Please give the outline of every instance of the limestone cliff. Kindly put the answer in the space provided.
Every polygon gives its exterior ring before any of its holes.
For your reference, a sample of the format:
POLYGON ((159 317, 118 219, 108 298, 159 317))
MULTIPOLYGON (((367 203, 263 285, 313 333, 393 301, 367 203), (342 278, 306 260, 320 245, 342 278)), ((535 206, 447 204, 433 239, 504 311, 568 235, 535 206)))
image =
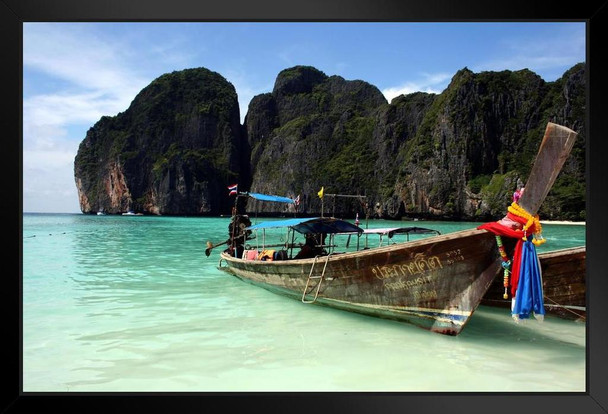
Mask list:
MULTIPOLYGON (((569 212, 562 211, 561 218, 584 219, 584 192, 578 184, 584 183, 584 152, 585 144, 584 117, 584 65, 577 65, 556 82, 548 83, 529 70, 473 73, 466 68, 458 72, 444 92, 440 94, 426 113, 419 129, 413 139, 402 146, 400 152, 403 158, 400 162, 395 187, 403 204, 402 214, 486 220, 504 215, 512 192, 526 180, 548 120, 573 128, 580 134, 568 165, 558 179, 552 193, 575 192, 571 195, 579 201, 570 205, 569 212)), ((554 219, 559 214, 555 207, 563 203, 558 199, 549 197, 540 214, 554 219)))
MULTIPOLYGON (((75 161, 75 177, 82 211, 89 213, 102 209, 111 214, 131 210, 154 214, 229 214, 235 199, 228 196, 227 185, 239 183, 239 189, 293 197, 301 194, 300 214, 320 215, 321 201, 316 194, 323 185, 326 194, 366 195, 367 209, 351 199, 324 198, 324 213, 351 218, 358 213, 387 218, 415 217, 445 219, 487 220, 503 216, 515 188, 525 182, 548 120, 580 132, 575 147, 540 212, 543 218, 585 220, 585 65, 577 64, 556 81, 547 82, 529 70, 475 73, 466 68, 458 71, 441 94, 414 93, 397 97, 389 103, 377 87, 361 80, 349 80, 326 74, 311 66, 298 66, 280 71, 271 92, 253 97, 241 127, 235 89, 220 75, 203 68, 186 70, 161 76, 142 91, 124 113, 100 119, 86 134, 75 161)), ((269 203, 258 205, 250 201, 246 209, 251 212, 286 213, 285 206, 269 203)))
MULTIPOLYGON (((279 73, 272 93, 254 98, 250 104, 245 123, 249 143, 252 149, 252 180, 251 187, 254 191, 273 193, 294 197, 300 193, 303 200, 301 211, 305 213, 319 211, 321 206, 316 194, 322 185, 330 186, 334 192, 368 192, 370 172, 378 156, 372 150, 364 152, 372 143, 371 139, 378 107, 387 104, 386 99, 377 88, 363 81, 347 81, 337 76, 328 76, 312 67, 298 66, 279 73), (354 158, 350 157, 354 152, 363 154, 354 158)), ((261 211, 280 211, 284 206, 267 204, 255 207, 261 211)))
MULTIPOLYGON (((578 131, 580 136, 563 174, 559 178, 542 211, 551 218, 584 219, 584 154, 585 142, 584 119, 584 65, 580 64, 571 69, 559 81, 548 83, 529 70, 474 73, 466 68, 456 73, 446 90, 439 95, 418 93, 397 97, 389 104, 375 86, 361 81, 348 81, 336 76, 328 76, 311 67, 294 67, 279 73, 272 93, 259 96, 251 101, 245 124, 252 153, 252 190, 292 196, 302 193, 303 203, 300 212, 318 215, 322 205, 316 194, 323 185, 326 193, 361 194, 367 196, 368 214, 387 218, 415 217, 480 220, 503 216, 513 190, 525 181, 548 121, 560 123, 578 131)), ((365 211, 350 199, 325 198, 325 211, 351 217, 365 211)), ((252 208, 257 211, 281 211, 281 206, 266 205, 252 208)))
POLYGON ((234 87, 220 75, 203 68, 198 68, 162 75, 137 95, 128 109, 114 117, 104 117, 91 128, 80 146, 75 161, 75 177, 82 211, 88 213, 100 210, 110 213, 118 213, 130 210, 154 214, 176 214, 193 215, 206 213, 217 214, 228 209, 231 202, 226 197, 226 187, 247 174, 243 172, 241 154, 247 152, 247 144, 241 130, 237 97, 234 87))

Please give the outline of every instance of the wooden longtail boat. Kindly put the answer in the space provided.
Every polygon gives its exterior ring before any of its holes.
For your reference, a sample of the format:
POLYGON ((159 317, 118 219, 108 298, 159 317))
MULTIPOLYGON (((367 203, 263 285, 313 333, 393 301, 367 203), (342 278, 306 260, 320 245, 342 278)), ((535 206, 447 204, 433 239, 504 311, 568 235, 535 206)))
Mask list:
MULTIPOLYGON (((586 248, 582 246, 538 254, 542 275, 544 298, 544 305, 547 313, 566 319, 582 321, 586 320, 586 285, 585 281, 586 267, 586 248)), ((503 299, 504 287, 500 278, 496 278, 488 290, 481 303, 482 305, 503 307, 507 308, 511 307, 511 299, 503 299)))
MULTIPOLYGON (((301 301, 374 316, 407 322, 440 334, 458 335, 468 322, 495 278, 502 268, 500 255, 494 234, 486 230, 472 229, 408 242, 351 252, 329 254, 303 259, 273 260, 248 260, 248 251, 234 257, 226 251, 221 254, 219 268, 242 280, 301 301)), ((549 123, 520 202, 529 214, 535 214, 549 191, 571 149, 577 134, 568 128, 549 123)), ((331 235, 349 233, 359 236, 363 230, 347 222, 331 218, 318 218, 313 220, 295 219, 279 222, 263 223, 245 228, 249 231, 279 227, 287 228, 291 233, 331 235)), ((512 250, 512 243, 505 242, 505 247, 512 250)))

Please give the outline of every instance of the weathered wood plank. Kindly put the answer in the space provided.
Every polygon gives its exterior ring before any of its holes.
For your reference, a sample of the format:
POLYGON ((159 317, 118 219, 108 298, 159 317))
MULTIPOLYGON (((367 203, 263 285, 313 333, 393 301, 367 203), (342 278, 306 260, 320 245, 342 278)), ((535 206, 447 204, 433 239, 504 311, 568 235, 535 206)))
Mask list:
POLYGON ((540 146, 536 160, 532 168, 525 186, 525 191, 517 203, 528 212, 533 215, 537 213, 546 196, 551 188, 569 154, 576 139, 577 133, 566 127, 552 123, 548 123, 543 139, 540 146))

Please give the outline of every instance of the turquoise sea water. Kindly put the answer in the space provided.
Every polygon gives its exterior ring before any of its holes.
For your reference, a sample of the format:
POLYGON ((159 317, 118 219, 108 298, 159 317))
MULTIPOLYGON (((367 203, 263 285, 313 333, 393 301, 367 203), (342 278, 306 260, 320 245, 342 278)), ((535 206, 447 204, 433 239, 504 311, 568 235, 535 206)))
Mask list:
MULTIPOLYGON (((398 392, 465 391, 498 392, 585 391, 586 324, 547 316, 542 324, 533 319, 516 324, 507 310, 480 306, 462 333, 457 338, 435 334, 410 325, 305 304, 242 282, 217 269, 220 246, 207 258, 204 253, 206 241, 219 242, 226 239, 229 218, 191 218, 135 216, 94 216, 75 214, 23 214, 23 392, 97 392, 181 391, 190 392, 292 391, 394 391, 398 392)), ((543 235, 549 240, 538 251, 585 245, 585 226, 545 224, 543 235)), ((419 222, 414 224, 446 232, 475 227, 478 223, 419 222)), ((371 221, 369 227, 386 227, 414 223, 371 221)))

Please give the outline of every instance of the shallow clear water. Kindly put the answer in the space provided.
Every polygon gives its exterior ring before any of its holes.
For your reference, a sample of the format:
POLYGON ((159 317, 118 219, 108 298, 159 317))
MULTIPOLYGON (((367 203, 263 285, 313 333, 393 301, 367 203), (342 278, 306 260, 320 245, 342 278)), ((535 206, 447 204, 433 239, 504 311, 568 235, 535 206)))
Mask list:
MULTIPOLYGON (((586 324, 547 316, 542 324, 533 319, 516 324, 507 310, 480 306, 462 333, 457 338, 434 334, 414 326, 301 303, 257 288, 216 269, 222 247, 215 248, 209 258, 204 255, 206 241, 218 242, 226 239, 229 218, 195 218, 128 216, 95 216, 60 214, 23 214, 23 391, 46 391, 177 391, 200 392, 229 391, 564 391, 585 391, 586 324)), ((538 251, 585 245, 585 226, 543 225, 546 242, 538 251)), ((475 227, 478 223, 417 222, 407 223, 437 229, 443 233, 475 227)), ((370 221, 370 227, 403 226, 404 222, 370 221)))

